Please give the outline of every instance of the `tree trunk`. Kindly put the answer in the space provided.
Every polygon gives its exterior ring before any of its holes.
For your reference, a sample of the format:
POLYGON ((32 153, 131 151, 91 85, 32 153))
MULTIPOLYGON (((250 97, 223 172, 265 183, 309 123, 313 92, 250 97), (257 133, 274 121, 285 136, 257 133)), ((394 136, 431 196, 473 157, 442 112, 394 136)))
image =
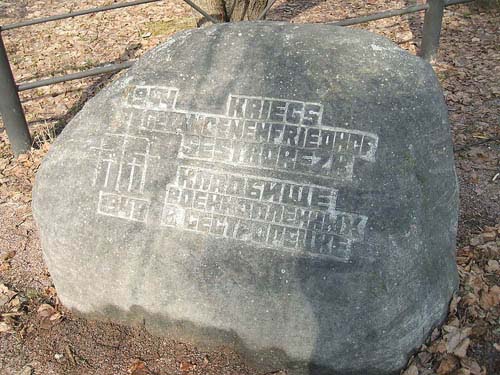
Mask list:
MULTIPOLYGON (((217 19, 227 22, 236 22, 246 20, 256 20, 261 13, 265 8, 269 0, 193 0, 196 4, 210 15, 217 19)), ((200 26, 209 22, 202 17, 199 13, 195 11, 198 18, 198 25, 200 26)))

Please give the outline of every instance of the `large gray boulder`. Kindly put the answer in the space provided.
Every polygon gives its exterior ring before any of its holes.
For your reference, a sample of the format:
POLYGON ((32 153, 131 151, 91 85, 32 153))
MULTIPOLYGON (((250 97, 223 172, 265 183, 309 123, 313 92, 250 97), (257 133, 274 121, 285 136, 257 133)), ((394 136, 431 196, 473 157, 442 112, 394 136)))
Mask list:
POLYGON ((63 305, 85 314, 127 321, 143 321, 153 331, 206 346, 228 345, 242 351, 253 365, 268 370, 287 367, 291 374, 394 374, 444 317, 457 281, 454 253, 458 195, 447 112, 439 85, 430 65, 400 49, 386 39, 367 32, 322 25, 300 25, 262 22, 227 24, 183 32, 146 54, 125 74, 89 102, 60 135, 38 172, 33 197, 34 215, 39 226, 46 260, 63 305))

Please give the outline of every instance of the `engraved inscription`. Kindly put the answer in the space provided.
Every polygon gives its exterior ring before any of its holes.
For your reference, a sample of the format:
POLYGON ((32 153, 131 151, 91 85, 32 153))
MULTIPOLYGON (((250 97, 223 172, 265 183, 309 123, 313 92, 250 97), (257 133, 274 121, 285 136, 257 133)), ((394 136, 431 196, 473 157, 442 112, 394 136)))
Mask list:
POLYGON ((374 162, 379 136, 369 132, 323 125, 324 108, 320 103, 274 98, 229 94, 223 115, 176 108, 179 90, 173 87, 130 86, 122 108, 127 114, 126 128, 123 134, 119 132, 105 134, 98 147, 92 149, 98 155, 93 185, 99 188, 97 213, 127 220, 148 223, 155 222, 166 228, 175 228, 211 236, 249 242, 265 248, 279 249, 295 254, 349 261, 352 255, 352 244, 363 240, 368 217, 357 213, 343 212, 337 208, 338 191, 335 182, 352 182, 356 160, 374 162), (151 156, 152 145, 163 145, 161 138, 175 141, 177 166, 175 178, 166 185, 163 202, 151 202, 147 184, 151 179, 150 162, 152 158, 162 161, 158 156, 151 156), (155 205, 162 205, 155 211, 162 212, 151 219, 149 212, 155 205), (312 176, 321 183, 304 183, 312 176), (287 179, 275 178, 277 172, 286 175, 287 179))
POLYGON ((345 259, 349 258, 352 241, 362 240, 367 217, 336 210, 337 190, 312 184, 303 185, 290 181, 217 172, 188 167, 180 167, 174 184, 168 184, 161 221, 162 225, 218 236, 253 242, 266 247, 278 247, 294 252, 306 251, 311 255, 327 255, 345 259))
MULTIPOLYGON (((152 157, 150 153, 151 144, 147 138, 129 135, 128 133, 122 134, 105 133, 101 139, 99 147, 92 147, 97 153, 97 161, 93 183, 100 188, 98 199, 97 213, 104 215, 135 221, 146 222, 150 204, 149 199, 144 198, 144 191, 149 161, 152 157)), ((132 125, 128 122, 127 129, 132 125)))
POLYGON ((131 90, 126 102, 126 106, 140 110, 138 117, 140 129, 174 135, 181 135, 180 159, 215 162, 232 166, 255 167, 259 169, 285 171, 291 174, 321 176, 347 181, 352 181, 355 158, 373 162, 379 138, 373 133, 321 125, 323 106, 317 103, 291 101, 236 95, 229 95, 225 114, 221 115, 182 110, 175 107, 178 91, 174 88, 164 88, 166 98, 161 107, 156 107, 159 88, 142 86, 131 90), (148 100, 148 89, 155 93, 153 99, 148 100))

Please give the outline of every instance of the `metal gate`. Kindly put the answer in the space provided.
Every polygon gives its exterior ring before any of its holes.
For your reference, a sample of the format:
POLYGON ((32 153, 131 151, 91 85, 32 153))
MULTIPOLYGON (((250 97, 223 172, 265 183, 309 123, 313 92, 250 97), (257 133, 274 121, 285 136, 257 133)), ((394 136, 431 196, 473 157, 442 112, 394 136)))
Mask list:
MULTIPOLYGON (((28 26, 54 21, 144 4, 162 1, 163 0, 138 0, 129 2, 115 4, 46 17, 33 19, 0 26, 0 111, 13 151, 17 155, 30 150, 32 146, 32 140, 19 96, 19 92, 58 83, 122 70, 131 66, 134 61, 128 61, 118 64, 112 64, 71 74, 21 84, 17 84, 13 76, 7 53, 2 38, 2 32, 28 26)), ((439 44, 444 8, 453 5, 471 2, 475 0, 428 0, 425 4, 414 5, 403 8, 385 11, 365 16, 347 19, 341 21, 326 23, 337 26, 348 26, 386 18, 418 12, 425 11, 420 56, 429 62, 435 56, 439 44)), ((210 15, 190 0, 182 0, 208 20, 214 23, 221 22, 210 15)), ((262 20, 277 0, 270 0, 265 8, 257 19, 262 20)))

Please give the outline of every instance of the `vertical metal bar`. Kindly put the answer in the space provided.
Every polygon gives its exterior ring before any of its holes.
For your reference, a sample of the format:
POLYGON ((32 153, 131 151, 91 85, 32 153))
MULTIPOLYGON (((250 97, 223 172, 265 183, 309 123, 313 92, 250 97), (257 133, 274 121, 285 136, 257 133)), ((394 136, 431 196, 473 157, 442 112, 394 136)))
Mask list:
POLYGON ((0 111, 4 125, 14 153, 16 156, 31 149, 32 142, 28 127, 18 94, 17 88, 14 79, 0 30, 0 111))
POLYGON ((222 22, 210 15, 201 8, 194 3, 190 0, 182 0, 194 9, 201 14, 207 19, 213 23, 216 24, 222 22))
POLYGON ((265 8, 260 14, 257 19, 258 20, 263 20, 267 14, 270 9, 274 4, 277 0, 268 0, 268 2, 265 8))
POLYGON ((422 41, 420 53, 421 57, 428 61, 434 59, 438 49, 440 36, 441 32, 444 9, 446 2, 445 0, 428 0, 427 2, 429 6, 426 12, 424 20, 422 41))

